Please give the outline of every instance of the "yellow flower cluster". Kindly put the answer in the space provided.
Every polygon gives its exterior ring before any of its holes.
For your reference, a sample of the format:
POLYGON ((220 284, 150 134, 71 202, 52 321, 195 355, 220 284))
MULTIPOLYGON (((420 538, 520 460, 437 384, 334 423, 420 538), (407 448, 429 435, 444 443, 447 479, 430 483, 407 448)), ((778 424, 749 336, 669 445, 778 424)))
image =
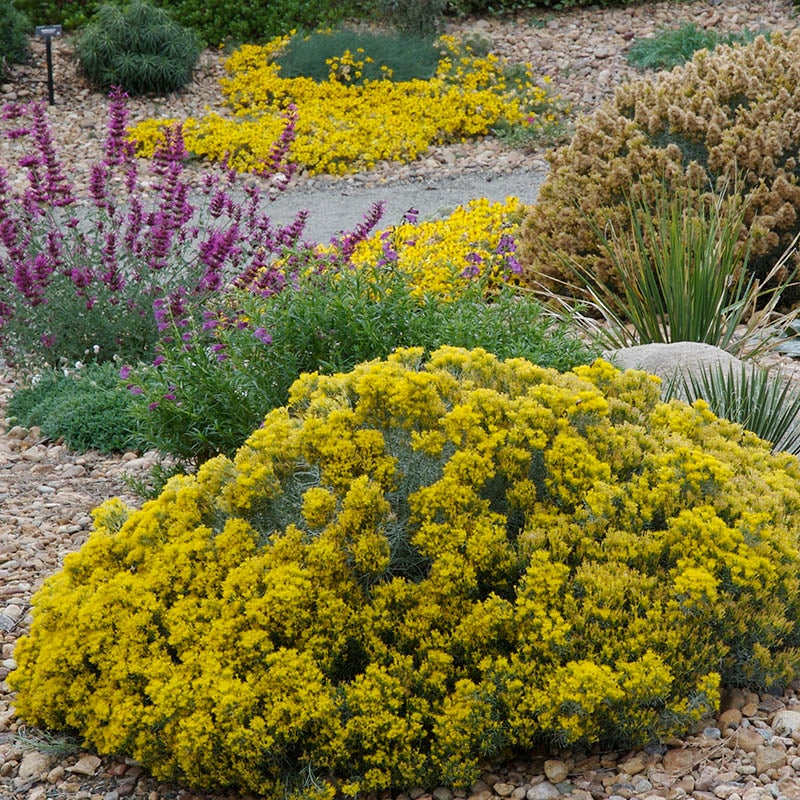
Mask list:
MULTIPOLYGON (((289 42, 286 36, 261 47, 246 44, 226 61, 228 76, 221 84, 231 114, 186 119, 183 124, 186 147, 190 152, 213 161, 227 160, 230 166, 241 172, 260 169, 284 127, 282 114, 291 102, 298 108, 297 135, 289 153, 292 160, 312 173, 338 174, 371 168, 380 160, 413 161, 431 145, 461 141, 486 134, 500 122, 536 130, 553 124, 557 98, 550 98, 546 88, 537 84, 529 64, 509 75, 508 65, 495 55, 477 56, 450 37, 440 41, 445 53, 432 80, 393 81, 387 71, 381 79, 359 82, 364 64, 371 60, 368 54, 347 52, 329 61, 329 80, 318 83, 307 77, 281 78, 279 65, 271 59, 289 42)), ((151 156, 164 128, 176 120, 148 120, 134 127, 131 134, 140 155, 151 156)))
POLYGON ((294 385, 288 407, 274 410, 233 459, 218 456, 192 476, 175 476, 159 497, 135 512, 114 499, 98 509, 90 540, 36 594, 34 624, 14 654, 20 667, 10 675, 20 716, 30 724, 78 731, 88 747, 134 756, 158 776, 267 795, 327 798, 416 785, 470 784, 483 757, 541 742, 647 741, 682 732, 717 704, 720 682, 766 687, 788 681, 798 670, 800 464, 697 405, 660 403, 658 380, 639 372, 620 373, 603 360, 562 375, 518 358, 503 362, 484 351, 443 347, 425 360, 422 349, 409 349, 337 376, 303 375, 294 385))
POLYGON ((416 296, 432 293, 449 299, 477 280, 489 291, 498 284, 515 280, 517 263, 514 253, 516 238, 525 208, 516 198, 507 198, 504 204, 483 199, 471 200, 467 205, 458 206, 447 218, 417 223, 405 222, 376 234, 358 245, 351 258, 353 266, 369 268, 388 262, 407 275, 416 296))

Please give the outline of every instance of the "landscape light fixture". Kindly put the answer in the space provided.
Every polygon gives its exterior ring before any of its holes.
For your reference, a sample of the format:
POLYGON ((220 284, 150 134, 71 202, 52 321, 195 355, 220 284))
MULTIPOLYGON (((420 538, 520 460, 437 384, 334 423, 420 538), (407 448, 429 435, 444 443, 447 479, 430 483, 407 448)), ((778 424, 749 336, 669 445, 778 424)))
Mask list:
POLYGON ((53 37, 62 35, 62 25, 45 25, 35 27, 35 37, 45 39, 47 72, 48 96, 49 105, 54 105, 54 94, 51 41, 53 37))

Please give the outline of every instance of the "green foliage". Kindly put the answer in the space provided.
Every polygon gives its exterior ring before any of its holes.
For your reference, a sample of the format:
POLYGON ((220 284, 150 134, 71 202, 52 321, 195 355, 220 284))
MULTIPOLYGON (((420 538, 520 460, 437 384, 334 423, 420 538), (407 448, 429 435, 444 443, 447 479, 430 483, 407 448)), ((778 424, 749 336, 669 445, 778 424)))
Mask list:
POLYGON ((650 38, 642 38, 635 40, 625 54, 627 62, 636 68, 660 70, 670 69, 683 64, 690 60, 696 51, 703 49, 712 50, 719 44, 739 44, 751 42, 758 32, 747 30, 737 33, 722 34, 712 29, 699 28, 694 22, 689 22, 678 28, 661 30, 650 38))
POLYGON ((757 689, 784 686, 800 668, 800 584, 797 571, 800 522, 800 461, 788 454, 773 455, 757 437, 713 416, 703 404, 661 403, 657 381, 641 372, 620 373, 601 360, 563 375, 518 358, 502 362, 485 351, 445 347, 426 357, 418 347, 334 376, 305 375, 293 386, 288 407, 273 410, 232 460, 222 456, 205 463, 196 475, 172 478, 158 498, 137 512, 112 499, 95 512, 95 532, 34 597, 34 625, 15 647, 18 668, 8 676, 24 723, 74 732, 99 752, 133 757, 160 779, 182 779, 197 787, 225 787, 273 798, 353 796, 410 786, 471 785, 485 759, 548 742, 560 746, 588 744, 625 748, 681 734, 716 707, 720 683, 757 689))
MULTIPOLYGON (((292 29, 313 29, 322 25, 334 25, 346 18, 358 16, 363 10, 360 0, 331 3, 326 0, 277 0, 267 3, 243 3, 236 0, 161 0, 158 5, 171 13, 173 17, 194 30, 207 45, 265 42, 292 29)), ((92 19, 101 5, 97 0, 18 0, 18 6, 32 19, 62 24, 69 29, 80 29, 92 19)))
POLYGON ((692 402, 698 399, 706 401, 712 412, 718 416, 739 424, 772 444, 775 452, 784 451, 796 455, 800 454, 800 389, 790 376, 771 369, 743 363, 738 369, 731 365, 726 369, 718 365, 672 379, 665 387, 667 397, 679 396, 692 402))
POLYGON ((169 6, 183 23, 195 29, 207 44, 257 44, 266 42, 275 37, 288 34, 292 30, 313 30, 318 28, 337 25, 345 19, 359 14, 360 0, 343 0, 333 3, 328 0, 271 0, 267 2, 242 3, 237 0, 170 0, 169 6))
POLYGON ((129 380, 143 390, 134 407, 147 448, 195 465, 221 452, 231 456, 270 409, 286 404, 290 386, 302 372, 334 373, 351 369, 360 362, 387 356, 397 346, 421 346, 429 351, 446 344, 468 347, 480 346, 501 357, 521 356, 546 366, 564 369, 589 360, 593 353, 572 332, 569 321, 555 325, 539 303, 522 300, 511 290, 501 292, 487 304, 479 287, 450 301, 431 293, 420 302, 405 275, 385 265, 378 268, 353 270, 301 278, 298 286, 268 298, 243 294, 229 296, 218 310, 208 303, 192 337, 183 329, 175 331, 171 343, 162 348, 159 367, 138 367, 129 380), (209 316, 229 320, 226 326, 207 332, 209 316), (240 317, 249 321, 245 328, 229 322, 240 317))
MULTIPOLYGON (((750 238, 741 246, 739 237, 746 211, 737 192, 729 198, 726 192, 699 197, 681 190, 670 197, 663 185, 652 204, 644 197, 627 197, 628 218, 618 233, 609 222, 603 228, 596 220, 587 220, 613 267, 613 285, 576 261, 565 259, 564 268, 574 280, 560 295, 545 287, 541 292, 556 309, 575 305, 568 297, 587 297, 590 308, 604 321, 600 326, 592 317, 581 317, 582 327, 605 348, 617 348, 657 342, 703 342, 740 355, 753 355, 775 344, 775 329, 790 325, 798 312, 785 313, 778 324, 774 313, 794 281, 794 272, 786 275, 785 258, 778 262, 766 279, 767 290, 754 280, 748 269, 750 238), (777 286, 771 286, 772 279, 783 274, 777 286)), ((566 258, 556 251, 555 257, 566 258)))
MULTIPOLYGON (((769 41, 760 35, 750 44, 698 52, 688 64, 650 79, 621 84, 613 97, 592 114, 577 121, 572 142, 549 153, 550 172, 539 193, 538 202, 525 221, 520 242, 520 259, 530 282, 569 281, 572 273, 563 264, 573 260, 610 286, 622 287, 614 263, 591 227, 585 224, 586 216, 619 232, 630 226, 626 198, 633 191, 652 200, 665 180, 670 194, 688 190, 699 197, 727 186, 741 195, 745 211, 739 236, 741 243, 750 238, 749 276, 762 283, 800 231, 800 176, 797 159, 800 134, 800 30, 787 35, 775 33, 769 41), (554 249, 564 258, 552 258, 554 249)), ((790 305, 800 299, 797 286, 782 298, 790 305)), ((786 265, 788 272, 799 261, 796 253, 786 265)), ((786 273, 772 276, 779 281, 786 273)))
POLYGON ((200 41, 193 31, 176 22, 166 10, 154 6, 147 0, 131 0, 125 5, 103 4, 76 42, 76 54, 82 68, 93 82, 103 88, 118 86, 130 94, 165 94, 182 88, 191 80, 192 72, 200 53, 200 41))
POLYGON ((86 24, 96 11, 99 4, 96 0, 16 0, 16 6, 32 20, 42 21, 38 24, 62 24, 65 30, 74 30, 86 24))
POLYGON ((95 450, 105 453, 127 451, 137 446, 136 422, 131 410, 133 396, 119 384, 118 369, 112 362, 99 365, 91 364, 70 372, 52 371, 43 373, 35 383, 17 390, 9 401, 8 414, 18 424, 28 427, 37 425, 44 435, 53 439, 63 438, 65 443, 70 449, 81 452, 95 450))
POLYGON ((274 60, 281 68, 281 77, 290 78, 302 76, 311 78, 320 83, 327 81, 331 69, 329 61, 349 51, 358 61, 364 61, 361 79, 349 81, 359 84, 367 80, 376 80, 389 76, 396 81, 404 81, 416 79, 426 80, 432 77, 436 71, 441 54, 430 37, 404 35, 393 33, 378 33, 359 31, 344 28, 335 31, 293 36, 288 45, 274 60))
POLYGON ((0 0, 0 76, 8 65, 25 61, 28 56, 28 37, 33 31, 29 18, 15 6, 13 0, 0 0))
POLYGON ((433 35, 441 32, 444 22, 444 16, 448 6, 447 0, 375 0, 377 15, 380 20, 396 28, 404 34, 417 35, 433 35))

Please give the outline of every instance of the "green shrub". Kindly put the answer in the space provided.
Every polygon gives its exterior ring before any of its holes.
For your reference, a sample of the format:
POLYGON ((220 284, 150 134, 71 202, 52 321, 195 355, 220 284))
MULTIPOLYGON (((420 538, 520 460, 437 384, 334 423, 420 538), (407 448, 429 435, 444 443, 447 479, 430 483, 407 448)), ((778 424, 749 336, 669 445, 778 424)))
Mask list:
MULTIPOLYGON (((216 45, 224 43, 263 43, 278 35, 283 35, 292 29, 313 29, 322 25, 334 25, 346 18, 360 14, 362 3, 358 0, 330 3, 325 0, 279 0, 267 3, 243 3, 236 0, 163 0, 157 4, 171 13, 173 17, 194 30, 207 45, 216 45)), ((33 19, 61 24, 70 29, 78 29, 87 24, 102 4, 96 0, 18 0, 18 6, 33 19)))
POLYGON ((312 30, 322 27, 334 26, 347 18, 358 15, 360 0, 343 0, 333 3, 328 0, 271 0, 267 2, 242 3, 237 0, 170 0, 169 6, 181 21, 195 29, 209 46, 226 43, 240 44, 245 43, 253 44, 264 43, 277 36, 286 35, 292 30, 312 30))
POLYGON ((341 29, 333 32, 320 32, 292 37, 288 45, 275 59, 284 78, 309 77, 321 83, 329 79, 331 68, 329 60, 340 57, 347 51, 365 62, 361 69, 362 77, 347 82, 360 84, 367 80, 378 80, 389 74, 394 81, 404 81, 416 79, 426 80, 432 77, 436 71, 441 54, 432 39, 420 36, 368 32, 341 29))
POLYGON ((184 87, 191 79, 193 70, 200 53, 200 41, 193 31, 177 23, 168 12, 153 5, 147 0, 131 0, 127 5, 105 4, 99 7, 95 18, 85 27, 76 44, 76 54, 82 68, 93 82, 103 88, 119 85, 129 94, 168 93, 184 87))
MULTIPOLYGON (((595 113, 578 121, 572 142, 549 153, 551 171, 524 225, 520 245, 520 257, 530 282, 570 280, 563 259, 574 260, 607 284, 621 286, 613 264, 586 219, 587 215, 601 229, 627 230, 630 223, 625 199, 633 192, 652 201, 665 180, 671 193, 683 186, 700 195, 736 182, 747 209, 739 238, 751 238, 750 271, 757 280, 763 280, 800 229, 797 211, 800 206, 797 155, 800 139, 800 30, 786 36, 774 34, 770 42, 759 35, 751 45, 716 48, 713 53, 701 51, 685 66, 653 78, 624 84, 595 113)), ((796 291, 785 299, 797 300, 796 291)))
POLYGON ((28 56, 28 37, 33 31, 30 21, 26 15, 17 8, 12 0, 0 0, 0 74, 1 76, 9 64, 25 62, 28 56))
POLYGON ((112 362, 100 365, 90 364, 80 369, 66 373, 59 371, 46 372, 32 385, 17 390, 9 401, 8 414, 17 423, 27 427, 37 425, 45 436, 55 439, 62 438, 70 449, 77 451, 97 450, 104 453, 126 451, 135 448, 138 442, 135 419, 131 412, 133 397, 119 384, 118 369, 112 362))
POLYGON ((18 715, 28 724, 75 731, 98 752, 130 755, 159 777, 282 797, 335 797, 410 786, 470 785, 483 759, 540 743, 630 746, 681 733, 716 706, 720 682, 757 689, 785 685, 800 666, 799 587, 800 465, 793 455, 777 456, 751 434, 713 416, 703 404, 660 403, 658 382, 641 372, 619 373, 602 360, 564 375, 516 358, 503 362, 484 352, 442 347, 426 361, 418 347, 334 376, 305 375, 294 385, 288 407, 273 410, 232 460, 221 456, 204 464, 197 475, 173 478, 158 499, 133 512, 115 498, 95 512, 95 533, 35 595, 32 631, 17 643, 12 682, 18 715))
POLYGON ((16 6, 27 15, 29 19, 35 20, 41 24, 62 24, 64 28, 74 30, 86 24, 96 11, 99 4, 98 0, 16 0, 16 6))
POLYGON ((739 33, 722 34, 712 29, 699 28, 694 22, 689 22, 678 28, 661 30, 653 38, 637 38, 626 52, 626 60, 634 67, 657 70, 670 69, 683 64, 690 60, 695 52, 702 49, 712 50, 719 44, 733 44, 751 42, 757 34, 753 31, 745 30, 739 33))
POLYGON ((441 32, 444 21, 444 16, 448 6, 447 0, 375 0, 376 9, 379 19, 406 34, 417 35, 431 35, 441 32))
POLYGON ((387 356, 395 347, 420 346, 429 351, 445 344, 467 347, 480 346, 501 357, 519 356, 562 370, 590 360, 593 353, 572 332, 569 321, 555 325, 539 303, 526 301, 510 291, 502 291, 488 304, 479 287, 452 300, 430 293, 421 302, 406 275, 386 265, 371 269, 351 270, 300 278, 298 286, 265 299, 258 295, 235 294, 223 299, 219 309, 209 302, 193 329, 170 330, 170 341, 162 347, 158 367, 139 367, 126 377, 139 393, 134 408, 146 447, 194 465, 220 453, 232 455, 269 410, 286 403, 291 385, 302 372, 332 373, 349 370, 360 362, 387 356), (231 324, 231 319, 248 319, 247 327, 231 324), (212 327, 208 320, 225 319, 227 324, 212 327))

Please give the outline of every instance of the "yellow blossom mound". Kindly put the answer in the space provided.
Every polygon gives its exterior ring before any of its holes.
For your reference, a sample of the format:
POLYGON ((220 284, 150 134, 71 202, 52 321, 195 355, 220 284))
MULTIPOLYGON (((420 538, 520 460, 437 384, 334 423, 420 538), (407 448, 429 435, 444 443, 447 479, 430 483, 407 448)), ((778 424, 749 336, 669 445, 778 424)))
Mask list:
POLYGON ((788 35, 774 33, 769 40, 760 35, 751 43, 699 51, 688 64, 650 79, 625 83, 596 112, 578 121, 572 142, 549 153, 551 172, 523 226, 519 257, 532 284, 552 278, 550 285, 563 293, 563 281, 574 284, 574 273, 563 264, 572 260, 608 285, 621 288, 623 283, 585 217, 590 217, 602 231, 627 231, 631 225, 625 195, 643 196, 653 204, 665 180, 669 191, 684 187, 698 195, 725 188, 733 202, 746 198, 747 210, 740 237, 753 236, 749 267, 758 281, 764 278, 800 230, 800 161, 800 29, 788 35))
POLYGON ((683 731, 716 705, 720 681, 755 688, 782 684, 796 675, 798 660, 798 542, 800 526, 800 468, 795 457, 780 455, 736 425, 716 419, 703 404, 660 403, 657 380, 640 372, 620 373, 603 360, 563 375, 519 359, 502 362, 486 352, 444 347, 425 360, 416 348, 335 376, 305 375, 294 384, 289 405, 272 412, 233 459, 215 457, 194 475, 173 478, 158 498, 136 512, 115 499, 98 508, 91 538, 36 595, 33 629, 16 647, 17 710, 25 723, 77 732, 88 748, 133 756, 159 777, 267 794, 330 797, 414 785, 469 784, 483 758, 540 743, 642 743, 683 731))
POLYGON ((520 269, 516 256, 516 239, 526 207, 516 198, 510 197, 502 203, 480 198, 459 206, 446 218, 415 222, 407 221, 377 233, 357 245, 349 261, 354 267, 364 269, 390 264, 408 277, 414 295, 421 298, 432 293, 450 300, 462 293, 476 281, 483 282, 488 294, 507 283, 515 283, 520 269))
MULTIPOLYGON (((549 97, 545 79, 538 83, 529 64, 511 67, 496 55, 478 56, 449 36, 441 39, 445 53, 433 78, 429 80, 394 81, 388 73, 382 78, 355 82, 346 76, 361 76, 360 70, 370 55, 346 52, 331 61, 329 79, 319 83, 308 77, 283 78, 275 57, 290 41, 284 36, 264 46, 244 45, 229 58, 225 66, 229 76, 221 82, 229 114, 211 114, 200 119, 190 118, 183 122, 185 145, 192 154, 214 161, 224 161, 240 173, 260 169, 271 160, 274 144, 285 127, 284 112, 290 103, 297 107, 298 119, 289 158, 312 174, 323 173, 339 174, 372 168, 380 160, 411 162, 433 145, 458 142, 470 137, 487 135, 496 124, 526 128, 530 132, 549 130, 557 121, 557 98, 549 97)), ((141 156, 151 156, 166 126, 177 121, 153 119, 138 124, 131 132, 141 156)))

